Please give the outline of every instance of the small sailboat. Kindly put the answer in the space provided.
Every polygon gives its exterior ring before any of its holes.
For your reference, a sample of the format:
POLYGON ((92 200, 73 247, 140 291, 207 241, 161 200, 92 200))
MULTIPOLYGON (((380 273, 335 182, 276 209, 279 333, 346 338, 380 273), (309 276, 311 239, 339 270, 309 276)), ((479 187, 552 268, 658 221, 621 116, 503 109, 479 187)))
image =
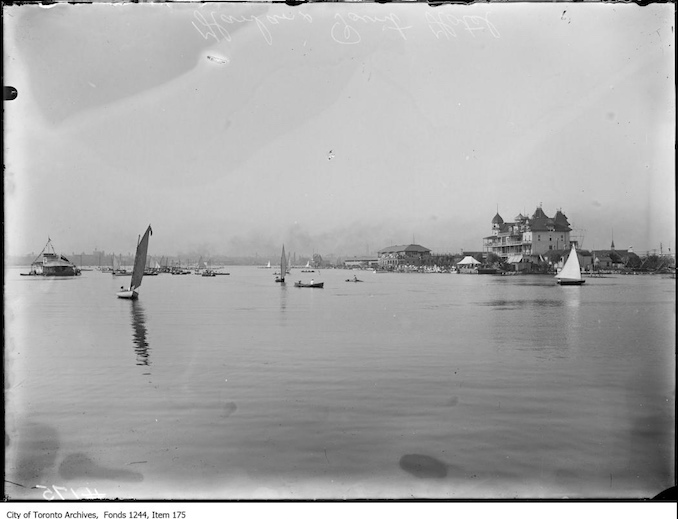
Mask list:
POLYGON ((585 283, 585 279, 582 279, 580 265, 574 244, 572 244, 570 253, 561 271, 556 274, 557 283, 561 285, 581 285, 585 283))
POLYGON ((131 276, 133 273, 126 271, 122 266, 121 254, 118 258, 113 254, 113 265, 112 276, 131 276))
POLYGON ((216 277, 216 272, 212 269, 208 263, 204 263, 205 267, 201 274, 202 277, 216 277))
POLYGON ((152 233, 152 231, 150 224, 143 236, 139 241, 137 246, 132 274, 129 289, 118 292, 116 294, 118 298, 129 299, 138 299, 138 294, 137 289, 140 287, 144 274, 148 249, 149 238, 152 233))
POLYGON ((285 276, 287 272, 287 257, 285 253, 284 243, 282 249, 280 267, 280 274, 278 278, 277 276, 274 282, 285 283, 285 276))

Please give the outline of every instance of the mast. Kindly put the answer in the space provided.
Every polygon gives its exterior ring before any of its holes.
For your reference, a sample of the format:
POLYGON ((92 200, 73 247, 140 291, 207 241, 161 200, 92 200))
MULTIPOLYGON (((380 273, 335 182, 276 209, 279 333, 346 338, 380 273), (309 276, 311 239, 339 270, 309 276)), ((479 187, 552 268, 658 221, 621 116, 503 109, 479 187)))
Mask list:
POLYGON ((286 272, 287 268, 287 257, 285 252, 284 243, 282 247, 281 260, 281 271, 280 273, 281 281, 284 281, 285 279, 286 272))

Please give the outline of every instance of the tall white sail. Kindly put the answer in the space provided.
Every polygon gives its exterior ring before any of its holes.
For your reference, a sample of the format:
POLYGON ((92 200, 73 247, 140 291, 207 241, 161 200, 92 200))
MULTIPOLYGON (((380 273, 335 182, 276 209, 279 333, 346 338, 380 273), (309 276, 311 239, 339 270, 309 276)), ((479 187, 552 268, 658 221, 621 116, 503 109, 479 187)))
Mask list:
POLYGON ((559 273, 555 277, 560 280, 565 280, 578 281, 582 279, 580 266, 577 254, 575 248, 574 244, 573 244, 569 255, 563 267, 559 273))

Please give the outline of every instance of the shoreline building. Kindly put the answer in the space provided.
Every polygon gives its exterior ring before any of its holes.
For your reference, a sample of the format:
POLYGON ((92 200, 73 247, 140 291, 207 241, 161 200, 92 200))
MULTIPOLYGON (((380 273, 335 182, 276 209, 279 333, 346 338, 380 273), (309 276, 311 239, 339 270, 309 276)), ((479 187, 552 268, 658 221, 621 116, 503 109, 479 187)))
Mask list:
POLYGON ((539 264, 547 261, 545 257, 550 251, 567 251, 575 241, 570 239, 571 228, 567 218, 561 210, 557 211, 554 217, 548 217, 544 212, 540 205, 530 218, 519 213, 512 222, 505 222, 498 212, 492 220, 492 235, 483 238, 483 252, 487 254, 491 253, 495 254, 518 270, 524 270, 531 269, 533 264, 539 264))
POLYGON ((375 268, 378 264, 378 257, 366 256, 355 256, 349 259, 345 259, 343 262, 345 268, 375 268))
POLYGON ((426 264, 431 255, 431 250, 416 244, 411 244, 407 245, 399 245, 388 247, 378 251, 378 264, 380 268, 393 270, 398 268, 400 265, 419 266, 426 264))

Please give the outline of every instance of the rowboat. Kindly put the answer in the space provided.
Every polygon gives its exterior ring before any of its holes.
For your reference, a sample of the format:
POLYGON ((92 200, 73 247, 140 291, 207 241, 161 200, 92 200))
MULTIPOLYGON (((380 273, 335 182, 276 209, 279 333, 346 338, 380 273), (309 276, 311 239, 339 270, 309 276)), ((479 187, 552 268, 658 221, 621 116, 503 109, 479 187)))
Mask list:
POLYGON ((299 281, 294 284, 295 287, 320 288, 324 288, 324 282, 318 282, 304 283, 300 281, 299 281))

